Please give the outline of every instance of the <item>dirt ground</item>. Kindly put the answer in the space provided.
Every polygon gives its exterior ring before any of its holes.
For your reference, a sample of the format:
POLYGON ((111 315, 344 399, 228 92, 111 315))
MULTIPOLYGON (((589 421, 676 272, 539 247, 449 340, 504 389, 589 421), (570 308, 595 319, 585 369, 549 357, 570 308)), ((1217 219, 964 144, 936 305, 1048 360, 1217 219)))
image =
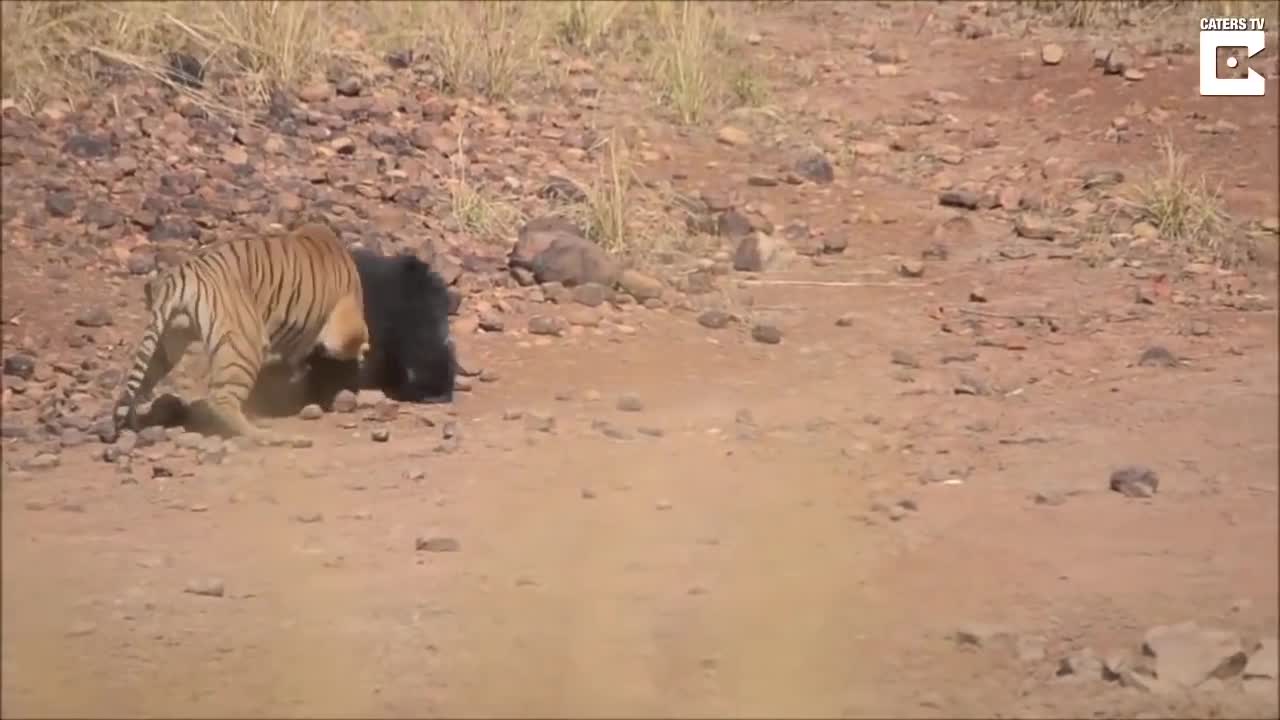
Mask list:
MULTIPOLYGON (((594 66, 593 113, 577 115, 545 99, 546 119, 478 137, 478 151, 531 197, 562 148, 559 138, 594 123, 640 125, 641 177, 667 179, 691 195, 719 195, 819 240, 847 239, 843 252, 801 253, 779 270, 713 273, 718 293, 694 294, 664 265, 645 270, 668 286, 658 302, 542 303, 543 290, 502 281, 501 252, 446 243, 465 296, 454 329, 464 364, 485 369, 450 406, 397 405, 363 392, 354 412, 260 421, 311 440, 310 447, 249 448, 181 435, 123 450, 92 437, 142 327, 142 275, 129 269, 146 233, 144 200, 172 172, 195 173, 209 205, 231 200, 236 177, 215 171, 229 142, 187 127, 187 142, 164 147, 164 132, 124 139, 104 158, 58 157, 81 116, 31 119, 6 110, 4 182, 3 714, 7 717, 172 716, 1276 717, 1278 406, 1275 235, 1265 228, 1280 213, 1275 50, 1267 50, 1265 98, 1199 97, 1192 53, 1142 52, 1141 28, 1130 29, 1140 80, 1105 73, 1090 61, 1098 36, 986 12, 986 4, 790 3, 742 19, 773 81, 775 124, 738 114, 687 131, 636 109, 624 71, 594 66), (1271 249, 1232 273, 1120 239, 1099 262, 1085 262, 1090 244, 1019 237, 1016 208, 942 206, 938 193, 972 184, 1052 197, 1042 213, 1072 227, 1160 162, 1154 140, 1166 132, 1210 180, 1224 183, 1227 209, 1271 249), (1134 680, 1149 630, 1186 621, 1227 632, 1250 663, 1182 690, 1134 680), (836 166, 832 183, 764 181, 791 167, 790 139, 818 137, 836 166), (1159 475, 1157 493, 1135 498, 1108 488, 1113 470, 1140 464, 1159 475), (1085 194, 1080 181, 1101 169, 1124 172, 1120 186, 1085 194), (98 201, 131 218, 104 228, 81 213, 98 201), (529 330, 531 316, 568 317, 568 329, 550 336, 529 330), (714 298, 731 318, 721 329, 706 314, 714 298), (1040 61, 1046 42, 1066 51, 1059 65, 1040 61), (725 125, 745 130, 750 142, 726 143, 725 125), (73 195, 74 214, 46 198, 73 195), (811 83, 791 81, 806 62, 811 83)), ((249 200, 266 199, 265 220, 287 219, 278 196, 319 161, 360 174, 373 125, 420 125, 397 114, 339 128, 358 142, 354 155, 250 155, 249 200)), ((313 185, 364 223, 379 199, 356 180, 313 185)), ((365 88, 422 98, 411 74, 365 88)), ((722 238, 703 257, 722 264, 734 245, 722 238)), ((204 217, 195 203, 170 207, 173 217, 204 217)), ((239 232, 219 215, 204 235, 239 232)))

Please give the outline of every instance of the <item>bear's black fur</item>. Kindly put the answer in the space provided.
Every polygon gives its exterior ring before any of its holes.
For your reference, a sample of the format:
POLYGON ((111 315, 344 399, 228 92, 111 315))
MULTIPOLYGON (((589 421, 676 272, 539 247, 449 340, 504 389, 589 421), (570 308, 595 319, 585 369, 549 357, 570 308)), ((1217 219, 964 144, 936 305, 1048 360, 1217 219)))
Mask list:
POLYGON ((316 403, 328 410, 340 390, 381 389, 388 397, 401 402, 451 403, 459 367, 449 329, 449 295, 443 279, 424 262, 413 255, 384 256, 364 249, 351 250, 361 279, 365 318, 370 332, 370 350, 364 362, 337 360, 315 352, 308 358, 302 380, 283 377, 283 368, 265 368, 255 388, 256 404, 270 414, 291 414, 307 403, 316 403))

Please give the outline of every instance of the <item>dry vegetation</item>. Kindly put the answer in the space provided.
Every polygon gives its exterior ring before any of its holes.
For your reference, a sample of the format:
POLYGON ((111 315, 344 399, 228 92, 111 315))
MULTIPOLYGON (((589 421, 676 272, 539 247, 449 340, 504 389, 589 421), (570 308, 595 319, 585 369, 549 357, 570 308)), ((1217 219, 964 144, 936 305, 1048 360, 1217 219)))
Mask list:
POLYGON ((1084 28, 1095 28, 1101 25, 1149 23, 1171 15, 1185 16, 1190 15, 1232 17, 1267 17, 1269 28, 1277 15, 1276 3, 1265 0, 1193 0, 1189 2, 1165 0, 1113 0, 1109 2, 1099 2, 1091 0, 1033 0, 1026 4, 1039 11, 1054 15, 1069 27, 1084 28))
POLYGON ((1134 208, 1139 219, 1153 225, 1177 253, 1197 259, 1210 261, 1226 267, 1232 267, 1247 259, 1249 254, 1247 236, 1232 227, 1221 200, 1220 188, 1211 187, 1205 177, 1189 170, 1187 156, 1178 149, 1170 137, 1164 135, 1155 143, 1161 159, 1132 189, 1128 202, 1134 208))
MULTIPOLYGON (((762 12, 768 4, 577 0, 565 2, 261 2, 250 0, 203 2, 172 0, 165 2, 3 2, 3 96, 32 113, 54 102, 72 108, 121 76, 138 72, 170 85, 213 111, 237 115, 248 122, 274 92, 292 90, 343 67, 376 68, 389 52, 410 51, 426 61, 431 79, 440 92, 495 101, 518 100, 541 92, 560 90, 567 76, 563 56, 620 59, 639 69, 659 113, 681 124, 701 124, 734 107, 760 107, 770 94, 762 75, 749 64, 727 60, 737 41, 730 30, 736 15, 762 12), (190 88, 176 82, 170 69, 176 52, 194 57, 206 71, 204 88, 190 88)), ((599 175, 584 184, 587 200, 565 211, 582 221, 589 234, 612 252, 632 256, 672 238, 644 238, 635 230, 636 186, 619 140, 603 151, 599 175)), ((488 242, 508 238, 522 217, 520 211, 471 181, 460 166, 448 186, 456 224, 488 242)))
MULTIPOLYGON (((768 10, 769 2, 736 3, 641 0, 370 2, 191 1, 129 2, 76 1, 38 2, 22 0, 0 3, 3 25, 1 77, 4 97, 33 113, 53 102, 73 107, 122 75, 139 72, 169 84, 205 106, 249 120, 272 95, 348 68, 377 69, 388 53, 408 51, 425 60, 430 79, 440 92, 495 101, 516 101, 548 91, 567 91, 567 56, 591 60, 619 60, 641 72, 657 110, 668 120, 686 125, 707 124, 737 108, 766 108, 772 94, 760 70, 742 61, 737 19, 768 10), (206 69, 204 88, 180 87, 170 73, 175 52, 192 56, 206 69)), ((598 175, 582 184, 586 199, 566 209, 602 247, 634 259, 655 248, 689 240, 661 209, 668 199, 635 180, 625 146, 615 136, 602 149, 598 175)), ((1185 159, 1168 145, 1162 169, 1135 192, 1134 206, 1176 245, 1208 252, 1229 265, 1239 252, 1223 239, 1227 223, 1214 195, 1185 168, 1185 159)), ((1107 3, 1059 0, 1040 0, 1023 6, 1073 27, 1133 24, 1178 14, 1277 16, 1274 2, 1222 0, 1187 3, 1129 0, 1107 3)), ((484 240, 499 243, 509 239, 523 217, 520 210, 470 179, 464 166, 457 166, 448 186, 456 225, 484 240)), ((806 67, 800 62, 791 71, 803 85, 806 67)))
POLYGON ((53 99, 74 103, 122 67, 163 71, 172 52, 195 55, 221 83, 217 92, 245 101, 265 101, 272 89, 293 87, 325 72, 334 61, 376 63, 388 50, 420 50, 429 60, 441 90, 503 99, 556 82, 556 71, 547 64, 545 50, 557 46, 588 57, 603 53, 637 62, 647 69, 656 98, 685 123, 699 122, 713 110, 740 103, 758 103, 766 92, 761 79, 738 62, 732 75, 723 73, 725 53, 732 49, 725 14, 759 11, 761 6, 683 2, 576 0, 565 2, 292 2, 239 0, 226 2, 110 2, 88 1, 36 2, 22 0, 3 3, 3 94, 34 111, 53 99))

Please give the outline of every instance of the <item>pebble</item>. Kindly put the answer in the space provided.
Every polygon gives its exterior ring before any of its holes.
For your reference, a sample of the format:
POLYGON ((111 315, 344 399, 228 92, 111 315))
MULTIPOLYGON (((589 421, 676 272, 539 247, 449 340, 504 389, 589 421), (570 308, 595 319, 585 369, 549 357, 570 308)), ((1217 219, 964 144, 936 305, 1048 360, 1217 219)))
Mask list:
POLYGON ((919 260, 912 259, 901 262, 897 270, 901 276, 911 278, 919 278, 925 273, 925 264, 919 260))
POLYGON ((445 536, 437 536, 425 538, 420 537, 415 540, 415 548, 417 551, 438 553, 451 552, 458 552, 460 549, 460 543, 456 538, 445 536))
POLYGON ((218 578, 202 578, 192 580, 188 582, 185 588, 185 592, 191 594, 210 597, 223 597, 225 593, 225 584, 223 580, 218 578))
POLYGON ((1138 465, 1133 465, 1120 468, 1112 472, 1109 479, 1109 488, 1114 491, 1131 498, 1148 498, 1156 494, 1159 484, 1159 478, 1156 472, 1150 468, 1138 465))
POLYGON ((632 393, 628 393, 620 396, 617 401, 616 406, 618 410, 626 412, 639 412, 644 409, 644 405, 641 399, 636 395, 632 393))
POLYGON ((765 344, 779 344, 783 336, 781 330, 776 326, 764 323, 760 323, 755 325, 752 329, 751 336, 755 341, 765 344))
POLYGON ((724 329, 729 323, 732 317, 724 311, 714 309, 705 311, 698 316, 697 321, 701 326, 710 329, 724 329))

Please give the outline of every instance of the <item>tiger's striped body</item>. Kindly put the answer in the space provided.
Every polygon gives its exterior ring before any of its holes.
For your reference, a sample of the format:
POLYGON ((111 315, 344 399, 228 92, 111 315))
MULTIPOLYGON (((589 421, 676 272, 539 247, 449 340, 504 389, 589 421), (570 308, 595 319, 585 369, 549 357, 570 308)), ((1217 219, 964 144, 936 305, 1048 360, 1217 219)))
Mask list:
POLYGON ((136 407, 175 366, 192 342, 201 342, 209 356, 210 380, 207 408, 224 430, 235 435, 265 436, 245 418, 242 407, 264 363, 281 363, 296 370, 315 349, 334 359, 361 359, 368 350, 368 332, 363 315, 363 292, 353 259, 328 226, 310 222, 280 236, 240 239, 224 243, 188 260, 146 283, 145 296, 151 319, 136 352, 132 366, 114 410, 115 428, 136 427, 136 407))

